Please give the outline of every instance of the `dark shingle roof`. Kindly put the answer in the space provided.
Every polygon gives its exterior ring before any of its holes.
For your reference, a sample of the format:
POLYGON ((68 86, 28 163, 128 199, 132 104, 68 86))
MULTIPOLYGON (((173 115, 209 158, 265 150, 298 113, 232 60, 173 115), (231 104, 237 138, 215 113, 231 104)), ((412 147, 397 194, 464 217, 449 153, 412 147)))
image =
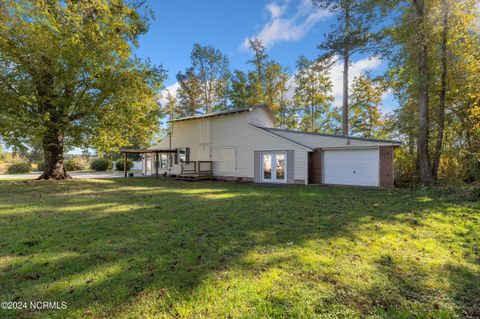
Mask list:
POLYGON ((278 132, 284 132, 302 134, 314 135, 328 137, 340 138, 350 140, 358 140, 365 141, 378 142, 382 142, 396 144, 400 145, 403 144, 399 141, 391 140, 379 139, 365 138, 361 137, 347 136, 332 134, 322 133, 308 132, 300 131, 285 129, 272 128, 262 127, 256 126, 259 128, 270 132, 274 134, 275 134, 276 130, 278 132))

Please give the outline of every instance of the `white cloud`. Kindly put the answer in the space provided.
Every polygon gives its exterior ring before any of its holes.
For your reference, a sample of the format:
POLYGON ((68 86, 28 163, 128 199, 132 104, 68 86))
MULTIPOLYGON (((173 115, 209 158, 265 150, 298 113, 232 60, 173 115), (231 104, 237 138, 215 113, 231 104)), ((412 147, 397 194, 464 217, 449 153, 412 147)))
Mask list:
POLYGON ((245 38, 242 43, 241 49, 246 50, 249 46, 249 39, 254 38, 260 39, 267 48, 271 47, 278 42, 292 42, 297 41, 303 38, 317 22, 331 15, 327 10, 322 10, 313 6, 310 0, 302 0, 297 6, 294 13, 287 17, 286 12, 290 1, 285 1, 281 4, 275 1, 270 3, 265 6, 265 10, 269 13, 268 21, 264 24, 259 32, 250 37, 245 38))
MULTIPOLYGON (((343 88, 343 61, 339 61, 333 65, 330 72, 330 77, 332 81, 333 86, 334 106, 342 106, 343 88)), ((382 60, 375 58, 365 58, 352 63, 349 69, 349 88, 351 87, 354 77, 358 76, 364 72, 372 70, 378 67, 382 64, 382 60)))
MULTIPOLYGON (((342 105, 343 91, 343 65, 342 61, 339 61, 333 65, 330 71, 329 75, 332 82, 332 92, 334 99, 333 106, 339 107, 342 105)), ((373 70, 377 68, 382 64, 382 60, 375 58, 365 58, 352 63, 349 69, 349 87, 350 89, 354 78, 364 72, 373 70)), ((287 98, 293 98, 295 89, 294 74, 290 81, 289 90, 286 95, 287 98)), ((392 93, 390 89, 382 95, 382 102, 390 102, 392 93)), ((394 106, 386 106, 384 111, 391 111, 394 106)))
POLYGON ((286 10, 287 4, 280 5, 276 3, 270 3, 265 6, 265 11, 266 9, 269 13, 272 19, 278 18, 282 16, 286 10))
POLYGON ((160 93, 159 98, 159 102, 163 105, 167 102, 166 97, 168 92, 169 94, 175 97, 180 86, 178 82, 175 82, 175 83, 167 87, 166 88, 165 90, 160 93))

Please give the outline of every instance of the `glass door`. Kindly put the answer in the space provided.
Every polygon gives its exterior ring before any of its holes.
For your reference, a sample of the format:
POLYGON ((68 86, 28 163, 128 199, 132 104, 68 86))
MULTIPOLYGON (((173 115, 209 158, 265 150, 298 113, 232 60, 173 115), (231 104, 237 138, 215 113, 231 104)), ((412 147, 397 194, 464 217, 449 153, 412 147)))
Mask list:
POLYGON ((262 181, 268 183, 286 183, 286 157, 284 153, 273 153, 271 154, 262 154, 262 181))

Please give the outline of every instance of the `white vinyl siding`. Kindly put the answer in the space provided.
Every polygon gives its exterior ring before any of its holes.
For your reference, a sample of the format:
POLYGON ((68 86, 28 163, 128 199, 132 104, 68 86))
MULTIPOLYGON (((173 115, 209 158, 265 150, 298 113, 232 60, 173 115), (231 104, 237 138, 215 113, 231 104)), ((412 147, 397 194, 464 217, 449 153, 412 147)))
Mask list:
POLYGON ((257 108, 248 113, 248 123, 258 126, 265 127, 270 127, 268 128, 274 127, 274 122, 271 113, 266 110, 264 109, 266 108, 257 108))
MULTIPOLYGON (((245 177, 254 178, 254 150, 264 151, 293 150, 294 154, 295 171, 294 180, 307 180, 307 164, 308 154, 306 150, 296 144, 252 126, 248 123, 252 118, 257 117, 268 126, 272 124, 272 119, 262 107, 254 111, 216 117, 209 119, 202 119, 173 122, 172 148, 190 147, 190 161, 207 160, 213 161, 213 172, 215 176, 245 177), (235 154, 234 169, 229 168, 232 172, 223 172, 220 162, 225 154, 220 154, 219 149, 234 148, 235 154), (202 135, 201 131, 207 132, 206 127, 209 127, 210 143, 205 144, 207 133, 202 135), (198 124, 198 122, 206 122, 210 124, 198 124)), ((173 165, 171 174, 180 174, 180 165, 173 165)))
MULTIPOLYGON (((212 148, 236 146, 237 154, 237 168, 235 174, 229 176, 244 177, 254 177, 254 151, 258 150, 265 151, 294 150, 294 157, 295 169, 294 180, 307 180, 307 163, 308 153, 304 148, 248 124, 247 117, 243 115, 249 113, 242 113, 235 116, 229 116, 219 117, 212 122, 212 148)), ((219 161, 218 152, 213 152, 212 155, 214 163, 214 175, 221 175, 217 162, 219 161)))
POLYGON ((199 120, 193 121, 197 123, 198 137, 198 142, 201 143, 210 143, 211 141, 211 120, 209 119, 202 119, 204 120, 199 120))
POLYGON ((218 148, 219 160, 219 172, 224 175, 227 175, 234 174, 236 169, 236 158, 235 149, 233 148, 220 148, 219 150, 218 148))
POLYGON ((325 184, 350 185, 363 186, 379 186, 379 154, 378 149, 358 149, 356 150, 332 150, 324 151, 323 156, 323 176, 325 184))

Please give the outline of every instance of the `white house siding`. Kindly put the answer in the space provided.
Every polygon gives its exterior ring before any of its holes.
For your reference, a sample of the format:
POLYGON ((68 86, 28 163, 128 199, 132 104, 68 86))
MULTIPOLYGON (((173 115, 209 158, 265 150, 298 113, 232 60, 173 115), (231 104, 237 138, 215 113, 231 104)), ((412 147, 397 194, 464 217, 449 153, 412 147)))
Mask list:
MULTIPOLYGON (((298 182, 306 182, 308 178, 307 165, 308 149, 250 125, 250 123, 256 125, 260 124, 269 127, 273 126, 272 116, 263 108, 256 108, 249 112, 207 118, 173 122, 173 129, 171 145, 172 149, 186 147, 190 148, 190 160, 194 161, 203 160, 213 160, 213 172, 215 176, 254 178, 254 151, 282 151, 293 150, 295 170, 294 179, 298 182), (228 158, 228 163, 220 164, 221 159, 228 158), (222 165, 224 169, 230 172, 222 172, 222 165), (230 163, 233 156, 234 162, 230 163)), ((161 142, 149 149, 167 149, 171 147, 167 135, 161 142)), ((166 169, 159 169, 160 174, 167 172, 171 174, 179 174, 181 170, 180 164, 174 164, 170 171, 166 169)))
POLYGON ((212 132, 212 159, 214 162, 214 175, 218 175, 223 176, 219 166, 220 157, 222 153, 221 149, 228 148, 234 148, 236 157, 236 171, 227 175, 233 177, 241 177, 254 178, 254 151, 269 151, 290 150, 294 150, 295 172, 295 180, 307 181, 307 163, 308 153, 306 149, 262 130, 254 127, 247 122, 252 119, 245 115, 250 113, 242 113, 237 115, 217 117, 211 124, 212 132))
POLYGON ((258 126, 267 127, 269 128, 274 127, 274 120, 272 115, 271 112, 267 111, 267 109, 263 107, 259 107, 254 109, 248 113, 248 123, 258 126))

